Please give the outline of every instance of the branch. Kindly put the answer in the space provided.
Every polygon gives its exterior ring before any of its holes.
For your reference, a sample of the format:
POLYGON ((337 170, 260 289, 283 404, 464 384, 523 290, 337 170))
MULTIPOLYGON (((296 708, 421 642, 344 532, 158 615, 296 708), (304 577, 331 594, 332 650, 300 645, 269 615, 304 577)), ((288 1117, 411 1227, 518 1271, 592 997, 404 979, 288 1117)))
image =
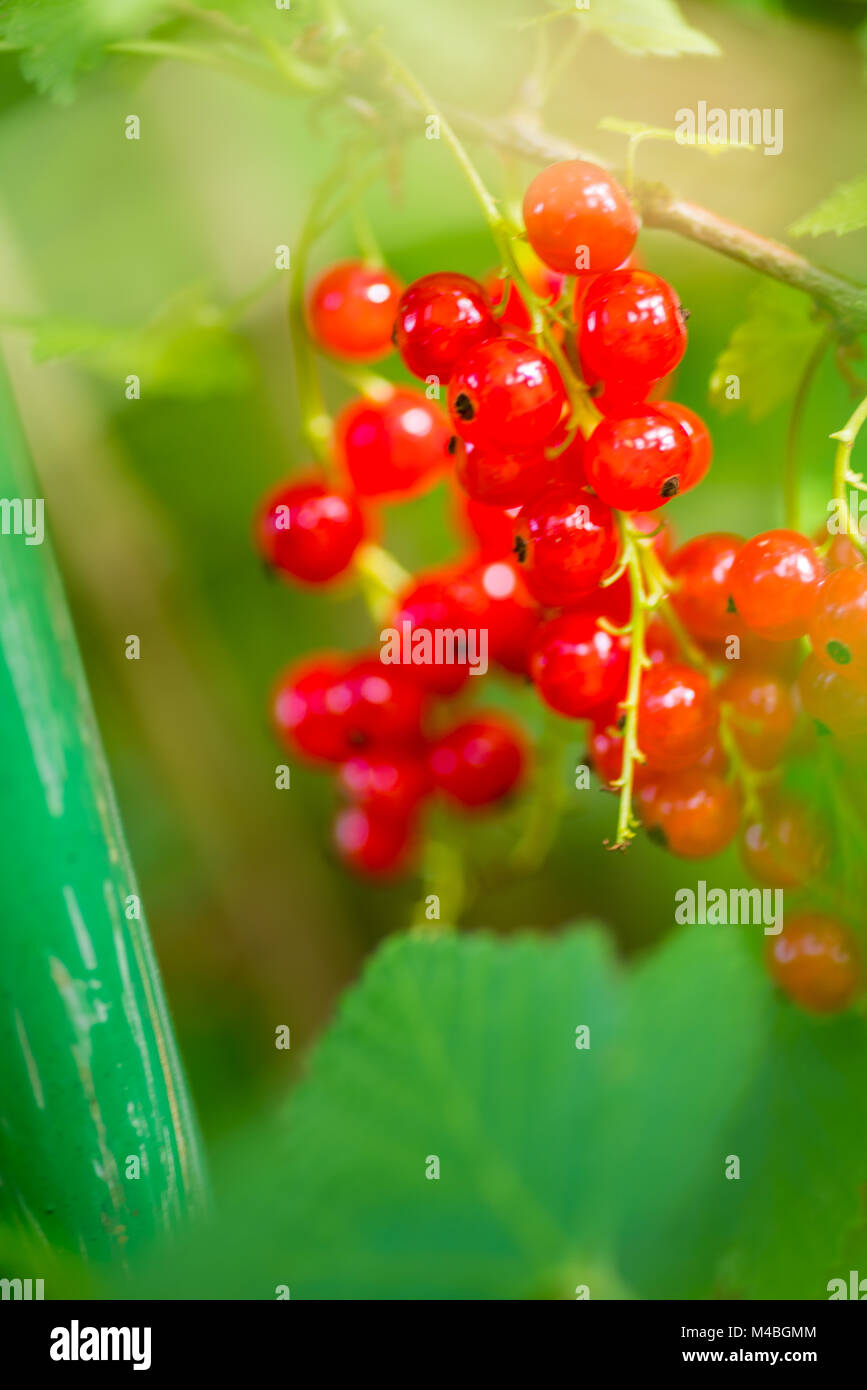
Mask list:
MULTIPOLYGON (((633 192, 645 226, 673 232, 727 256, 767 276, 807 293, 819 306, 828 311, 844 334, 853 335, 867 330, 867 288, 823 270, 792 249, 753 232, 698 205, 684 200, 663 185, 641 181, 633 192)), ((451 124, 468 138, 480 139, 502 149, 541 162, 581 158, 604 164, 597 156, 535 125, 479 116, 460 109, 445 108, 451 124)))

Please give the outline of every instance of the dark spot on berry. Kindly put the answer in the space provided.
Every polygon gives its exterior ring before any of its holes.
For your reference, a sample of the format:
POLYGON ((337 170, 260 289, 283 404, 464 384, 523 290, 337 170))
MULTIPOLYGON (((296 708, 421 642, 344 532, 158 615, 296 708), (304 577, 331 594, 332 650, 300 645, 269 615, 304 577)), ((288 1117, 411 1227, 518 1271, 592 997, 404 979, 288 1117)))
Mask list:
POLYGON ((626 714, 622 713, 618 718, 615 725, 616 730, 621 733, 625 730, 626 724, 626 714))
POLYGON ((598 398, 602 393, 604 389, 604 383, 601 381, 596 381, 589 389, 589 394, 592 399, 598 398))
POLYGON ((736 613, 737 609, 732 596, 730 595, 728 598, 726 606, 726 613, 736 613))
POLYGON ((361 730, 353 729, 348 734, 348 741, 351 746, 358 748, 364 747, 367 742, 367 737, 361 730))
POLYGON ((848 664, 851 660, 851 653, 848 647, 844 644, 833 639, 831 642, 827 643, 825 649, 829 657, 835 664, 844 665, 848 664))
POLYGON ((680 487, 680 481, 679 476, 674 475, 665 480, 660 490, 660 495, 665 499, 670 499, 678 494, 680 487))
POLYGON ((458 438, 456 435, 452 435, 448 442, 447 451, 452 457, 456 454, 458 446, 458 438))
POLYGON ((454 403, 454 408, 459 418, 465 421, 471 421, 475 415, 475 409, 472 402, 466 393, 462 392, 456 396, 454 403))
POLYGON ((397 324, 395 321, 390 337, 391 337, 391 342, 396 349, 398 344, 397 335, 397 324))
POLYGON ((655 844, 666 850, 668 846, 667 838, 663 830, 660 826, 652 826, 647 831, 648 838, 655 844))
POLYGON ((525 540, 520 536, 516 536, 514 543, 513 550, 517 558, 519 563, 524 563, 527 555, 527 546, 525 540))

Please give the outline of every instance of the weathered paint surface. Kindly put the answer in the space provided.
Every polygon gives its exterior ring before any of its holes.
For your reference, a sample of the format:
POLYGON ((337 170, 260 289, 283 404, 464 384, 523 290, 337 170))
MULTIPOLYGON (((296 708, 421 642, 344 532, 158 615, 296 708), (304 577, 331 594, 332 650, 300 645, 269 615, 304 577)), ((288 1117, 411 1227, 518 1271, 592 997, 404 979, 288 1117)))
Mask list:
MULTIPOLYGON (((203 1205, 204 1191, 198 1137, 145 919, 134 917, 128 899, 140 896, 131 865, 69 615, 49 542, 27 546, 24 535, 0 534, 0 1087, 0 1220, 14 1219, 39 1240, 84 1254, 89 1260, 124 1263, 155 1235, 170 1231, 203 1205), (132 1156, 139 1157, 140 1177, 126 1177, 132 1156)), ((5 376, 0 363, 0 500, 39 496, 5 376)))

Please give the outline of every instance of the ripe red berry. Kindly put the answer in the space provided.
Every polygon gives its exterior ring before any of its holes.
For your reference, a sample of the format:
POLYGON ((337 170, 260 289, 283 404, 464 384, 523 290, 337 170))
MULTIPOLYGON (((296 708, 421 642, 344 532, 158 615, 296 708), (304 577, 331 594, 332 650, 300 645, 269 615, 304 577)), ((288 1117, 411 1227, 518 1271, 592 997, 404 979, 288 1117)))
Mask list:
POLYGON ((811 540, 791 530, 773 530, 753 537, 742 545, 732 565, 729 578, 731 595, 738 615, 751 630, 767 640, 778 641, 799 637, 807 632, 817 607, 822 576, 822 566, 811 540))
POLYGON ((651 510, 664 504, 683 490, 690 453, 690 439, 681 425, 649 407, 645 413, 634 417, 602 419, 585 444, 585 466, 588 481, 600 498, 610 506, 620 510, 651 510))
POLYGON ((266 563, 297 580, 313 584, 322 583, 334 578, 346 569, 364 535, 365 527, 361 511, 355 497, 314 479, 309 478, 283 484, 267 496, 260 506, 255 525, 258 548, 266 563))
POLYGON ((347 733, 349 752, 372 744, 415 745, 420 739, 425 703, 423 692, 407 672, 409 668, 382 663, 375 657, 365 657, 350 664, 326 693, 326 707, 333 715, 340 718, 347 733))
POLYGON ((867 733, 867 690, 845 679, 839 671, 825 666, 811 653, 804 662, 798 678, 798 686, 805 712, 825 729, 841 738, 856 738, 867 733))
POLYGON ((669 573, 678 581, 672 599, 676 612, 691 635, 701 640, 721 640, 738 631, 737 617, 730 609, 730 571, 736 555, 743 543, 742 538, 733 534, 712 532, 696 537, 675 551, 670 558, 669 573))
POLYGON ((569 612, 548 621, 539 629, 530 659, 530 672, 543 700, 559 713, 576 718, 592 716, 601 706, 620 698, 625 691, 628 655, 624 639, 613 636, 599 626, 591 613, 569 612))
POLYGON ((311 335, 320 346, 340 357, 358 361, 373 361, 385 355, 392 348, 392 334, 398 302, 402 287, 399 280, 387 270, 357 261, 344 261, 330 268, 317 279, 311 290, 308 307, 308 321, 311 335))
MULTIPOLYGON (((824 555, 824 562, 825 570, 830 573, 838 569, 859 564, 862 559, 861 553, 851 537, 843 533, 834 533, 830 539, 830 544, 824 555)), ((822 527, 815 533, 814 541, 818 549, 829 539, 826 527, 822 527)))
POLYGON ((622 392, 633 391, 635 400, 640 400, 652 384, 673 371, 684 354, 687 338, 683 312, 673 289, 662 278, 642 270, 615 270, 595 278, 583 300, 583 314, 578 337, 579 354, 587 382, 620 383, 622 392))
POLYGON ((335 447, 337 455, 358 493, 363 496, 376 497, 405 495, 433 482, 449 462, 448 448, 451 431, 444 412, 420 392, 399 388, 383 403, 362 398, 352 401, 340 412, 335 423, 335 447))
POLYGON ((712 741, 718 728, 719 710, 710 683, 704 674, 686 665, 674 663, 660 663, 647 670, 642 679, 638 713, 638 744, 650 766, 661 771, 681 770, 696 763, 712 741))
POLYGON ((448 396, 449 410, 457 432, 474 443, 504 450, 519 450, 543 444, 556 428, 567 402, 566 392, 558 370, 550 358, 531 343, 514 337, 504 337, 481 344, 464 355, 456 365, 450 381, 448 396))
POLYGON ((344 793, 356 804, 397 816, 408 816, 430 790, 430 780, 425 761, 416 754, 399 749, 374 747, 355 754, 342 763, 338 775, 339 784, 344 793))
POLYGON ((692 489, 700 483, 709 471, 712 460, 713 448, 710 433, 706 425, 696 413, 680 403, 661 400, 656 407, 661 414, 674 421, 684 429, 690 440, 690 451, 681 486, 682 492, 692 489))
POLYGON ((610 509, 599 499, 579 489, 553 486, 539 493, 522 511, 518 520, 516 550, 520 562, 525 565, 524 573, 529 590, 539 602, 552 606, 565 606, 580 600, 592 592, 615 562, 618 546, 616 529, 610 509))
POLYGON ((433 377, 440 383, 448 383, 459 357, 490 338, 499 336, 500 329, 492 314, 490 304, 481 286, 467 276, 448 272, 440 272, 419 278, 406 289, 398 305, 395 326, 395 342, 405 364, 412 373, 422 379, 433 377))
POLYGON ((769 972, 776 983, 793 1001, 806 1010, 817 1013, 834 1013, 846 1009, 853 1001, 861 982, 860 952, 853 934, 837 919, 821 912, 802 913, 791 919, 780 934, 767 940, 766 955, 769 972))
POLYGON ((857 685, 867 685, 867 564, 860 563, 854 566, 838 569, 827 577, 821 587, 817 607, 809 627, 809 636, 815 655, 822 663, 857 685))
POLYGON ((480 631, 487 633, 488 658, 515 674, 527 674, 531 646, 541 621, 541 610, 529 593, 522 574, 512 556, 491 560, 475 561, 460 570, 449 585, 449 589, 465 612, 472 615, 471 622, 480 631))
POLYGON ((490 507, 509 508, 520 507, 534 496, 549 481, 550 465, 541 448, 526 449, 516 453, 509 453, 494 447, 476 444, 453 435, 449 446, 459 484, 473 501, 490 507))
POLYGON ((741 843, 742 858, 747 869, 759 883, 783 889, 794 889, 802 886, 822 872, 830 856, 830 846, 827 831, 805 803, 790 796, 779 794, 770 799, 763 808, 760 817, 748 820, 744 825, 741 843))
POLYGON ((553 269, 568 274, 583 272, 596 273, 613 269, 630 255, 637 237, 639 226, 638 218, 625 192, 607 171, 594 164, 580 160, 568 160, 550 166, 539 173, 526 189, 523 205, 523 216, 529 243, 541 260, 553 269))
MULTIPOLYGON (((610 790, 615 790, 618 781, 622 775, 623 751, 623 738, 621 733, 612 732, 612 720, 593 714, 596 721, 591 732, 588 750, 588 757, 592 767, 603 786, 610 790)), ((634 763, 633 768, 633 787, 636 791, 650 780, 653 775, 643 763, 634 763)))
MULTIPOLYGON (((462 608, 446 577, 434 576, 417 581, 401 597, 388 625, 400 635, 406 634, 410 645, 411 662, 400 667, 407 677, 425 690, 444 696, 456 693, 466 681, 470 672, 468 630, 475 627, 473 617, 462 608), (464 636, 465 650, 460 647, 459 635, 464 636)), ((480 640, 476 631, 473 640, 480 640)))
POLYGON ((653 825, 658 835, 673 854, 686 858, 703 858, 718 854, 734 840, 738 828, 740 809, 738 796, 734 788, 717 773, 701 767, 693 767, 665 775, 659 780, 653 801, 654 808, 653 825))
POLYGON ((795 724, 795 712, 787 684, 771 673, 739 668, 728 675, 716 690, 720 705, 728 707, 730 727, 741 753, 748 764, 758 770, 770 770, 780 762, 795 724))
POLYGON ((416 843, 415 825, 406 815, 393 815, 375 807, 349 806, 338 812, 334 822, 333 835, 335 847, 342 861, 356 872, 373 877, 393 877, 405 871, 410 866, 416 843))
POLYGON ((457 520, 463 531, 477 544, 480 554, 487 558, 500 558, 513 551, 516 521, 520 508, 504 509, 477 503, 461 491, 456 501, 457 520))
POLYGON ((429 756, 429 764, 434 785, 452 799, 467 807, 476 807, 489 804, 502 798, 514 789, 523 772, 526 758, 524 740, 520 730, 509 720, 497 713, 476 716, 456 726, 435 742, 429 756))
POLYGON ((320 654, 290 668, 279 676, 274 688, 271 701, 272 723, 278 738, 289 747, 315 760, 338 763, 348 756, 351 750, 348 728, 340 715, 328 708, 327 699, 329 691, 342 677, 344 664, 340 658, 326 654, 320 654))

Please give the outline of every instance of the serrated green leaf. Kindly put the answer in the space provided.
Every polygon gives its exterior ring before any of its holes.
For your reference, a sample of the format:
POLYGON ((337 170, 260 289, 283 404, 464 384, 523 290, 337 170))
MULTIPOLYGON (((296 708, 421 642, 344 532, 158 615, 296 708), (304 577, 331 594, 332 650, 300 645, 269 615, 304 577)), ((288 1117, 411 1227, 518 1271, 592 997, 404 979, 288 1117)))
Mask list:
POLYGON ((808 360, 824 331, 822 325, 811 317, 811 306, 806 298, 775 282, 765 282, 751 296, 749 317, 735 328, 727 345, 717 359, 709 384, 710 401, 722 412, 744 408, 752 420, 764 418, 785 401, 790 401, 808 360), (732 378, 736 378, 738 395, 731 396, 732 378))
POLYGON ((687 23, 674 0, 593 0, 586 9, 576 9, 574 5, 562 6, 571 10, 587 30, 602 34, 618 47, 630 53, 669 56, 692 54, 718 55, 720 51, 716 43, 707 35, 687 23))
POLYGON ((841 185, 817 207, 797 220, 789 230, 795 236, 809 235, 815 237, 832 232, 839 236, 864 228, 867 224, 867 176, 862 176, 841 185))
POLYGON ((164 10, 157 0, 6 0, 0 11, 0 38, 20 51, 20 65, 24 76, 40 90, 60 102, 69 102, 74 95, 77 77, 102 61, 106 44, 119 39, 137 37, 164 10))

